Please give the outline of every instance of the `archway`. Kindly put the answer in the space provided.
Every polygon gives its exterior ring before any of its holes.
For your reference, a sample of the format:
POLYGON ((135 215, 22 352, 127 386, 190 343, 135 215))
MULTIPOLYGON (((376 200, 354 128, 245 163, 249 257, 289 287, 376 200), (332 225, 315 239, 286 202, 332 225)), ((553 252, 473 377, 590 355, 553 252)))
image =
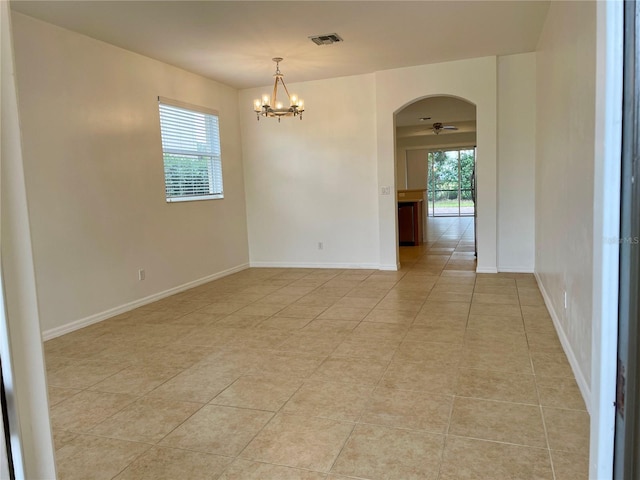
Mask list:
POLYGON ((396 195, 389 195, 396 190, 395 114, 418 100, 434 96, 446 95, 465 100, 476 105, 477 124, 476 135, 476 171, 478 210, 477 236, 478 254, 476 271, 480 273, 497 273, 497 73, 495 56, 381 72, 376 73, 377 88, 376 93, 377 169, 379 194, 378 199, 379 227, 380 268, 394 270, 399 268, 399 250, 397 234, 397 206, 396 195))
POLYGON ((434 243, 445 230, 451 235, 456 230, 461 236, 458 248, 470 261, 463 262, 466 269, 475 268, 474 255, 476 251, 475 232, 475 157, 476 135, 476 106, 471 102, 448 95, 435 95, 412 102, 395 113, 395 140, 396 184, 398 207, 398 237, 400 246, 412 246, 401 250, 400 263, 406 263, 423 253, 427 243, 434 243), (450 217, 471 217, 456 220, 450 217))

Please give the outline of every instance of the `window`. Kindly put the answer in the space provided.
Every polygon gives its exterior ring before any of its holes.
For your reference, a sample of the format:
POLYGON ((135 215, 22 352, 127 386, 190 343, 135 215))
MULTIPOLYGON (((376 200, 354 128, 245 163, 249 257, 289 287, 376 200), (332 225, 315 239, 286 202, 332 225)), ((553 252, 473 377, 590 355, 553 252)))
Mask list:
POLYGON ((169 100, 159 97, 159 108, 164 167, 166 202, 175 202, 223 198, 223 187, 218 113, 214 111, 169 100))

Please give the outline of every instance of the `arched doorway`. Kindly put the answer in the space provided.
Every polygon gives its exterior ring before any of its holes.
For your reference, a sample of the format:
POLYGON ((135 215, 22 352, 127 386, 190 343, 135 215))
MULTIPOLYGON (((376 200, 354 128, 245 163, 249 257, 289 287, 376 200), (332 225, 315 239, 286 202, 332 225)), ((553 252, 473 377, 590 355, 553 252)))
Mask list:
POLYGON ((398 207, 398 238, 400 246, 413 246, 400 253, 400 263, 408 263, 428 245, 438 241, 441 236, 445 236, 447 245, 451 245, 455 236, 460 244, 455 245, 461 256, 468 259, 464 264, 466 269, 475 268, 475 256, 468 253, 476 254, 475 229, 476 198, 475 185, 476 105, 461 98, 448 95, 438 95, 416 100, 395 113, 395 134, 396 184, 398 207), (456 219, 450 217, 469 217, 456 219))

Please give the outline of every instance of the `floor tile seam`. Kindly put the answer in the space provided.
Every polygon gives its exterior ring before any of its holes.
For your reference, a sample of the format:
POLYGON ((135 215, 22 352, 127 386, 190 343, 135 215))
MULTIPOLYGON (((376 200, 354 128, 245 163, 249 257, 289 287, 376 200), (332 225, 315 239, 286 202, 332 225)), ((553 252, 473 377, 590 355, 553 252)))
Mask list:
MULTIPOLYGON (((540 407, 540 416, 541 416, 544 433, 548 453, 549 461, 551 468, 554 480, 557 478, 554 464, 551 452, 550 444, 549 435, 546 423, 547 423, 544 413, 542 404, 540 407)), ((537 390, 537 385, 536 388, 537 390)))
POLYGON ((282 463, 277 463, 267 462, 262 460, 252 459, 238 455, 238 456, 232 458, 231 462, 224 469, 217 478, 221 478, 233 464, 237 460, 245 461, 253 463, 257 463, 263 465, 273 466, 296 470, 300 470, 312 473, 316 473, 327 476, 329 474, 323 471, 315 470, 299 466, 293 466, 282 463))
POLYGON ((476 400, 484 401, 502 404, 507 404, 523 406, 530 407, 541 408, 541 405, 539 403, 533 404, 535 403, 516 402, 504 400, 499 400, 481 397, 478 397, 463 395, 454 394, 455 399, 476 400))
POLYGON ((448 433, 447 437, 463 439, 467 439, 497 444, 504 445, 534 449, 542 452, 546 452, 550 455, 551 450, 547 447, 543 447, 521 443, 517 443, 486 438, 464 435, 453 433, 448 433))

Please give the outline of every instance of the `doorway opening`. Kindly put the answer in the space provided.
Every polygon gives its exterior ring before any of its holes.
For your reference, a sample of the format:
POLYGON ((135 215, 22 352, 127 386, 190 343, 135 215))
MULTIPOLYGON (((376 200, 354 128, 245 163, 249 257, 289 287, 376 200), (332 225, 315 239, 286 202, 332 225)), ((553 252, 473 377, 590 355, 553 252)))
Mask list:
POLYGON ((427 156, 428 167, 427 172, 427 185, 428 215, 433 217, 440 216, 475 216, 475 148, 459 148, 452 149, 430 151, 427 156))

